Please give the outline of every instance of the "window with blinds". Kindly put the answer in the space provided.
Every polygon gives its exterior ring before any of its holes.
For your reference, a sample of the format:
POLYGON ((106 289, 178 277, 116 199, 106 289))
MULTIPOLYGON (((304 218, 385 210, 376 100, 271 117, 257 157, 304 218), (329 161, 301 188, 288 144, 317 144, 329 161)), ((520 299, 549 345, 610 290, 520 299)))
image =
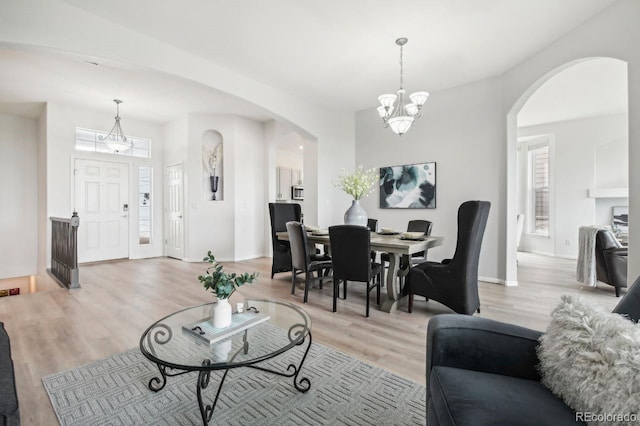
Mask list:
POLYGON ((549 205, 549 147, 548 142, 541 144, 537 144, 529 147, 530 184, 531 198, 529 212, 532 219, 530 232, 538 234, 549 235, 549 214, 550 210, 549 205))

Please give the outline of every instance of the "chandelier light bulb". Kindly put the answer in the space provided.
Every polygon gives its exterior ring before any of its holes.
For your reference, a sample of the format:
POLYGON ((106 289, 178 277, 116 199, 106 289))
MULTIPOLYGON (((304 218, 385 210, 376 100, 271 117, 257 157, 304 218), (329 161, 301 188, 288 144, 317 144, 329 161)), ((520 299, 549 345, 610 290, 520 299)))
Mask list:
POLYGON ((384 127, 390 127, 393 132, 399 135, 403 134, 410 129, 414 122, 415 118, 421 117, 420 111, 429 96, 429 92, 421 91, 415 92, 408 96, 411 102, 405 103, 404 97, 406 92, 403 87, 403 47, 408 41, 407 37, 397 38, 396 43, 400 48, 400 87, 396 95, 390 94, 384 94, 378 97, 380 105, 377 109, 379 116, 383 121, 384 127))

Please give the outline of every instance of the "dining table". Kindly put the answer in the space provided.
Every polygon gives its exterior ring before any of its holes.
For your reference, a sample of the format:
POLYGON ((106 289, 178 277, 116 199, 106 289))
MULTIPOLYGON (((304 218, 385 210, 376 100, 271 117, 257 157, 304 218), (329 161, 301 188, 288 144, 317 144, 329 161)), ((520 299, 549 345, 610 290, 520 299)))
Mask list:
MULTIPOLYGON (((405 238, 401 232, 391 232, 387 233, 375 232, 371 232, 371 250, 388 253, 389 257, 389 263, 386 278, 387 299, 382 303, 381 310, 390 313, 395 311, 401 296, 399 288, 399 278, 406 276, 411 266, 411 262, 409 258, 412 254, 419 253, 434 247, 442 245, 444 238, 437 236, 426 236, 414 239, 405 238), (404 256, 405 261, 401 261, 404 256)), ((328 232, 324 229, 319 231, 307 232, 308 242, 314 244, 324 245, 330 253, 330 240, 328 232)), ((289 240, 287 232, 277 232, 278 239, 285 241, 289 240)))

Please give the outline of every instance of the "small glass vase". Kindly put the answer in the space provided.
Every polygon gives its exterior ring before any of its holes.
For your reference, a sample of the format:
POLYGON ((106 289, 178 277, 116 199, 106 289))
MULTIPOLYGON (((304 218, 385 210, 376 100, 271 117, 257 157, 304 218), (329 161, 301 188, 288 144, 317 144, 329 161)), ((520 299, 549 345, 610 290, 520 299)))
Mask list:
POLYGON ((353 200, 350 208, 345 212, 344 217, 344 222, 345 224, 366 226, 368 218, 366 211, 362 207, 359 202, 359 200, 353 200))
POLYGON ((229 326, 232 322, 232 308, 227 298, 221 299, 219 297, 217 303, 212 306, 212 317, 211 322, 214 328, 224 328, 229 326))
POLYGON ((210 176, 210 183, 212 194, 212 200, 216 200, 216 193, 218 189, 219 177, 220 176, 210 176))

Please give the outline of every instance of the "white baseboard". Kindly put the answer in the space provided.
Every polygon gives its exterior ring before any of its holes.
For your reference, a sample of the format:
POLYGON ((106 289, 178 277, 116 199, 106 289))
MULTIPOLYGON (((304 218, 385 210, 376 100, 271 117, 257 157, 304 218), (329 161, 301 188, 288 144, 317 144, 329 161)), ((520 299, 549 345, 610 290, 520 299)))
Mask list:
POLYGON ((571 260, 577 260, 577 256, 566 256, 556 255, 551 253, 538 251, 526 250, 522 250, 519 252, 525 253, 529 253, 543 256, 557 258, 571 260))
POLYGON ((518 286, 518 282, 516 281, 509 281, 491 277, 480 277, 479 275, 478 279, 479 281, 502 285, 508 287, 513 287, 518 286))

